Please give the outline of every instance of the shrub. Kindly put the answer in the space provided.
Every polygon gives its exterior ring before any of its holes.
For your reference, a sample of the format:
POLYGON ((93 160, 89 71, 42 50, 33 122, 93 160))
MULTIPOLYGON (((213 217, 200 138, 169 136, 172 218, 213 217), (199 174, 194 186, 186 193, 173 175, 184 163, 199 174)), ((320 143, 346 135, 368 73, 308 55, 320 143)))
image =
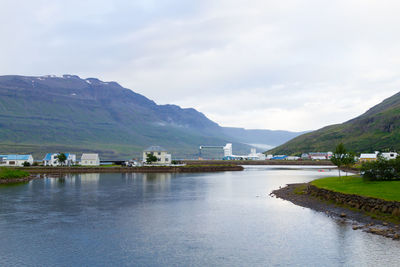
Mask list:
POLYGON ((24 167, 29 167, 31 164, 29 162, 25 161, 23 164, 24 167))
POLYGON ((366 162, 362 164, 360 169, 362 177, 366 180, 375 181, 381 181, 400 180, 400 157, 391 160, 387 160, 381 157, 378 157, 377 161, 371 162, 366 162))

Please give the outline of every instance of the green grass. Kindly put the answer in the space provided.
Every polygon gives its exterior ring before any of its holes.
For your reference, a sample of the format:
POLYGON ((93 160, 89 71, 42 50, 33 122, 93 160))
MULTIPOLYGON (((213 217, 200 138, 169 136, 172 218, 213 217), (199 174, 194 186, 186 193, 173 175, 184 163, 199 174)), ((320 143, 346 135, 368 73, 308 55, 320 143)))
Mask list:
POLYGON ((21 170, 11 169, 2 167, 1 169, 0 167, 0 179, 10 179, 21 178, 29 176, 29 173, 25 171, 21 170))
POLYGON ((377 198, 392 201, 400 201, 400 181, 364 181, 361 177, 357 176, 342 176, 341 178, 337 177, 331 177, 319 179, 312 181, 311 184, 321 188, 343 193, 350 194, 354 194, 364 196, 377 198))

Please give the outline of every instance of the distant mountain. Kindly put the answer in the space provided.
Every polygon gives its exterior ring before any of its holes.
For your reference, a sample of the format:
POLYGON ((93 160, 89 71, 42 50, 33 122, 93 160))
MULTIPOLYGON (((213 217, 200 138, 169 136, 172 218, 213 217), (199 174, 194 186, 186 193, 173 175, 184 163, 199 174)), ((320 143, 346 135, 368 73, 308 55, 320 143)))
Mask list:
POLYGON ((400 92, 393 96, 386 99, 381 103, 373 107, 360 116, 341 124, 332 125, 297 137, 290 141, 269 151, 270 153, 283 154, 298 154, 303 152, 316 151, 333 151, 335 146, 342 141, 347 148, 356 152, 372 152, 378 150, 400 150, 400 92))
POLYGON ((269 149, 276 146, 284 143, 306 132, 294 132, 278 130, 271 130, 249 129, 229 127, 223 127, 223 131, 225 135, 229 136, 240 142, 251 144, 257 146, 261 148, 265 148, 269 149))
POLYGON ((191 108, 183 109, 175 105, 159 105, 145 97, 121 86, 115 82, 104 82, 94 78, 83 79, 74 75, 65 75, 61 77, 49 76, 34 77, 10 75, 0 77, 0 150, 4 153, 33 153, 36 157, 41 156, 46 152, 100 152, 103 158, 129 158, 133 156, 140 157, 140 152, 147 146, 155 144, 165 147, 176 157, 196 157, 199 145, 223 145, 228 142, 234 142, 234 153, 248 153, 250 146, 243 144, 247 139, 241 134, 231 134, 225 129, 209 119, 203 114, 191 108))

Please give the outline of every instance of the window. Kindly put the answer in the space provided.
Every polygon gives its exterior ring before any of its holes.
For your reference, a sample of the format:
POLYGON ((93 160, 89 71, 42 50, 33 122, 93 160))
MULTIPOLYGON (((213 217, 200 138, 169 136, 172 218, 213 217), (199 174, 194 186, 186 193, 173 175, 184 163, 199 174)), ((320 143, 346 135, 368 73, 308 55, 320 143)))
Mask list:
POLYGON ((158 152, 158 155, 161 155, 161 152, 158 152))

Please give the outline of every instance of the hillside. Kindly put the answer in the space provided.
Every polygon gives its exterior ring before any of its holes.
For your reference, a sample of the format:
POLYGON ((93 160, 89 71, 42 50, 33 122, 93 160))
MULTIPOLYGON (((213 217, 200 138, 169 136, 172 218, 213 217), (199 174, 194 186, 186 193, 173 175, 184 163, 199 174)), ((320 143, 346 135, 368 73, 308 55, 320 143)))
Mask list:
POLYGON ((203 114, 191 108, 183 109, 175 105, 159 105, 145 97, 121 86, 115 82, 104 82, 94 78, 83 79, 73 75, 32 77, 11 75, 12 76, 0 76, 0 152, 5 153, 32 153, 37 157, 43 156, 45 152, 67 151, 72 152, 99 152, 103 158, 129 158, 133 156, 138 157, 143 149, 149 145, 158 144, 169 150, 176 157, 184 157, 195 158, 197 154, 199 145, 223 145, 228 142, 234 142, 234 153, 248 153, 250 147, 228 134, 216 123, 210 120, 203 114))
POLYGON ((333 151, 335 146, 342 141, 347 148, 356 152, 372 152, 378 150, 400 150, 400 92, 393 96, 386 99, 381 103, 373 107, 360 116, 341 124, 332 125, 297 137, 282 145, 268 151, 268 153, 281 154, 298 154, 303 152, 318 151, 333 151))
POLYGON ((229 127, 223 127, 223 131, 225 135, 229 136, 240 142, 262 146, 270 147, 274 147, 294 138, 306 132, 294 132, 279 130, 250 129, 239 128, 229 127))
POLYGON ((88 151, 99 152, 105 157, 115 157, 137 155, 145 147, 154 144, 158 144, 164 146, 172 152, 183 156, 196 153, 198 144, 224 144, 229 140, 218 136, 220 129, 219 125, 209 120, 201 113, 193 109, 185 109, 172 105, 158 105, 145 97, 121 86, 114 82, 103 82, 95 78, 84 79, 71 75, 65 75, 61 77, 49 77, 0 76, 0 150, 8 153, 29 152, 36 154, 48 151, 66 151, 75 152, 88 151))

